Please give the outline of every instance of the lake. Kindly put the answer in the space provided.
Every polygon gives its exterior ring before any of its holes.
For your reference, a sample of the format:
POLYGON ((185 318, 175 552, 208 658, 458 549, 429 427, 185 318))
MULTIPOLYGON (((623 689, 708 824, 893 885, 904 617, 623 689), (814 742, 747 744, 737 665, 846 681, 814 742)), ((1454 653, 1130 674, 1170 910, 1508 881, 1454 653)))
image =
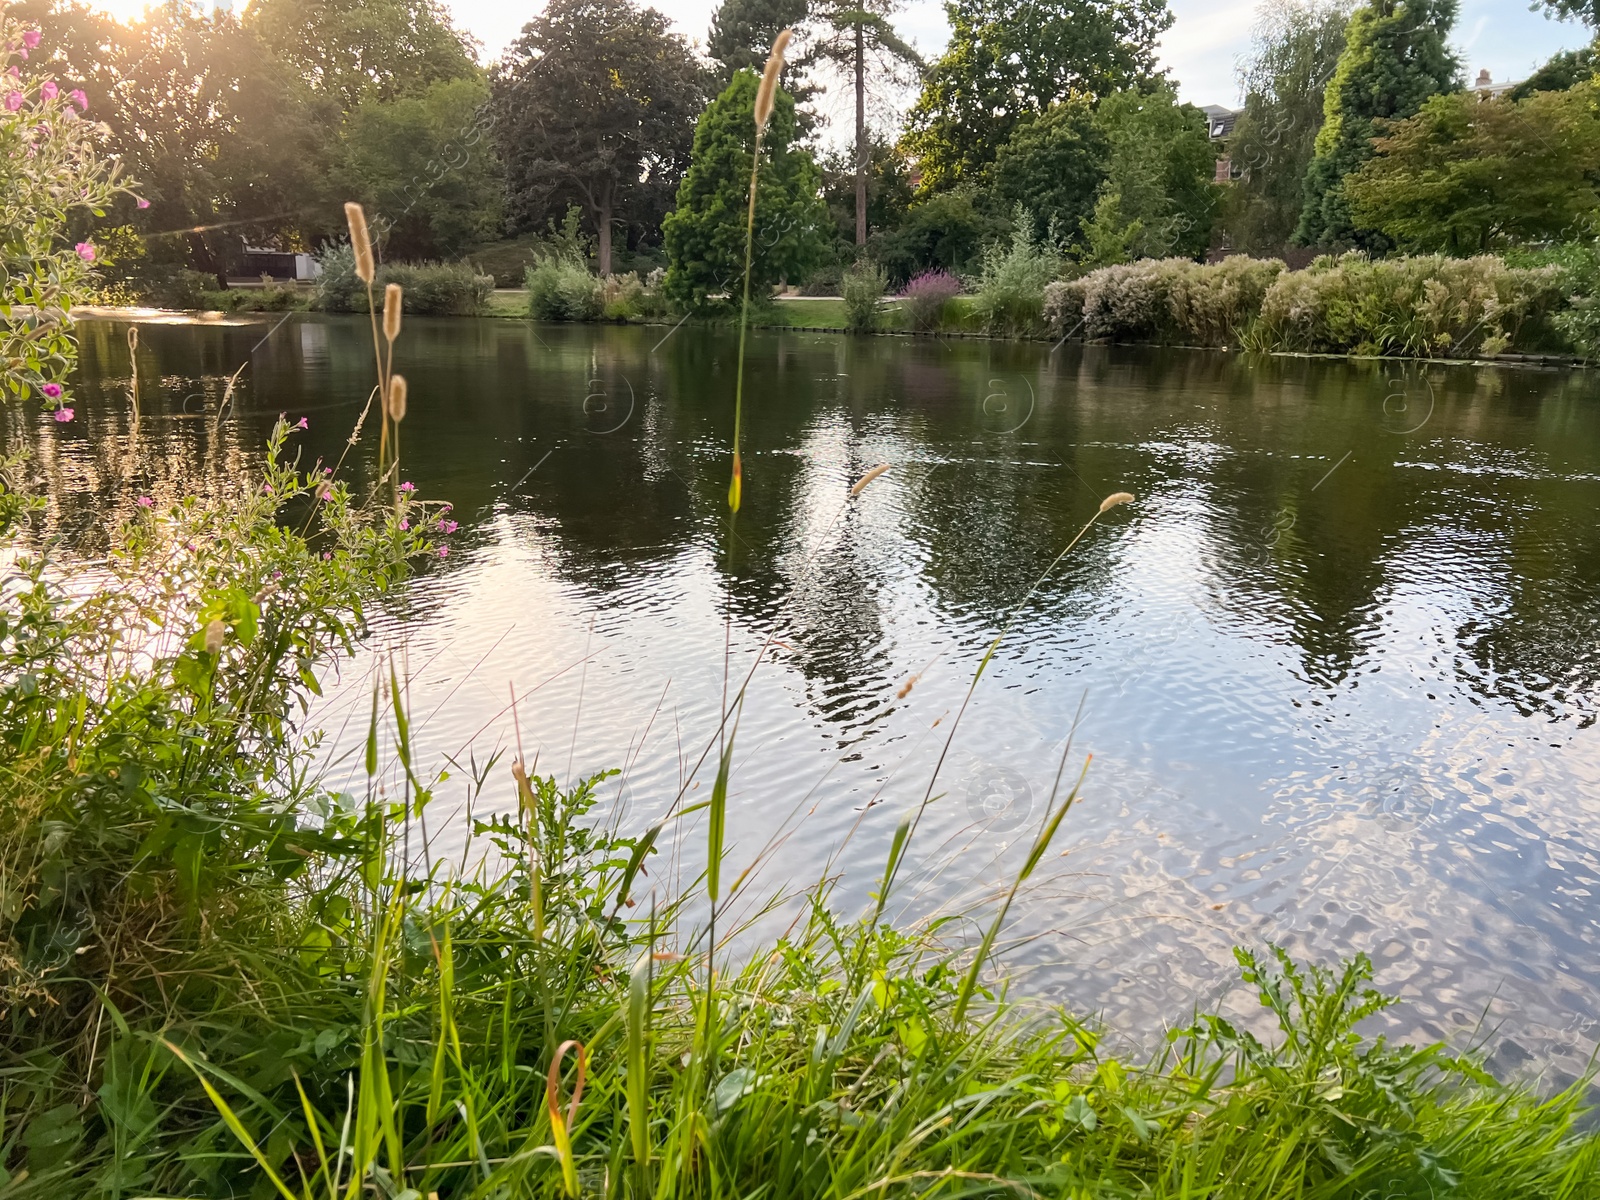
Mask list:
MULTIPOLYGON (((360 659, 336 673, 314 713, 332 786, 356 790, 373 663, 392 649, 405 667, 424 761, 457 763, 430 815, 436 845, 461 845, 460 777, 516 743, 560 779, 613 767, 605 804, 629 828, 642 828, 681 788, 706 795, 716 756, 692 773, 715 730, 726 678, 742 679, 764 638, 777 640, 750 684, 735 743, 729 837, 732 874, 766 854, 749 902, 831 875, 838 907, 854 913, 867 898, 897 821, 920 799, 978 659, 1030 586, 1110 492, 1139 497, 1104 517, 1023 610, 960 723, 896 906, 911 920, 986 904, 1010 877, 1043 809, 1076 716, 1071 775, 1093 753, 1083 795, 1019 911, 1006 952, 1016 986, 1133 1030, 1238 999, 1231 946, 1274 943, 1323 960, 1364 950, 1407 1004, 1389 1026, 1408 1036, 1487 1042, 1497 1067, 1561 1081, 1583 1066, 1600 1013, 1600 374, 1567 371, 1280 358, 1169 350, 762 332, 750 336, 743 509, 730 533, 725 508, 737 338, 726 331, 408 319, 395 365, 410 379, 404 473, 425 497, 451 500, 461 531, 380 615, 360 659), (852 502, 851 483, 879 462, 891 468, 852 502)), ((308 418, 304 456, 336 460, 373 382, 365 320, 277 316, 225 325, 142 324, 140 438, 131 440, 125 323, 87 322, 75 421, 6 410, 8 434, 30 443, 54 500, 45 531, 91 557, 141 493, 164 501, 249 476, 274 417, 308 418), (246 362, 231 413, 212 427, 227 376, 246 362)), ((703 832, 665 838, 656 885, 695 870, 703 832)), ((346 469, 370 480, 371 437, 346 469)), ((493 794, 515 807, 503 760, 493 794)))

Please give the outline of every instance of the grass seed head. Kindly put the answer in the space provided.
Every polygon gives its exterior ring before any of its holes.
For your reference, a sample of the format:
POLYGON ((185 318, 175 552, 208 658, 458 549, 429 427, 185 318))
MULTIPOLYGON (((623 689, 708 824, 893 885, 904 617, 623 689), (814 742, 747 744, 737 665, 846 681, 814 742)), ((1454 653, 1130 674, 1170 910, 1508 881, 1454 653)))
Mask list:
POLYGON ((394 374, 390 381, 387 409, 390 419, 397 423, 403 421, 406 414, 408 385, 406 380, 402 375, 394 374))
POLYGON ((1098 511, 1102 514, 1117 506, 1134 502, 1136 496, 1127 492, 1118 492, 1107 497, 1101 504, 1098 511))
POLYGON ((375 272, 372 246, 364 211, 360 203, 346 202, 345 209, 354 254, 356 274, 362 282, 370 285, 374 281, 375 272))
POLYGON ((852 498, 860 495, 872 482, 890 469, 890 464, 885 463, 873 467, 856 482, 851 489, 850 494, 852 498))
POLYGON ((386 286, 383 319, 383 329, 386 340, 392 343, 400 336, 403 295, 401 285, 394 283, 390 283, 386 286))
POLYGON ((220 618, 215 618, 207 624, 204 634, 204 643, 206 651, 210 654, 217 655, 223 646, 226 631, 224 621, 220 618))
POLYGON ((758 90, 754 111, 757 130, 764 130, 773 110, 779 77, 784 63, 785 51, 793 35, 792 30, 786 28, 777 35, 763 73, 758 90))

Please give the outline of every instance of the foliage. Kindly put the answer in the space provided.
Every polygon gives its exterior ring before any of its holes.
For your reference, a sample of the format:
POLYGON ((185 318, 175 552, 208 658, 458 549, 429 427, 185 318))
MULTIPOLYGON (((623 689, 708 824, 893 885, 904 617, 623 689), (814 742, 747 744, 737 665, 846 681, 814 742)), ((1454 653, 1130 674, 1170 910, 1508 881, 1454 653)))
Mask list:
POLYGON ((887 277, 881 268, 863 261, 843 274, 840 289, 846 312, 847 328, 853 332, 870 332, 877 329, 881 320, 880 304, 887 287, 887 277))
POLYGON ((1051 329, 1063 336, 1081 326, 1085 338, 1129 342, 1170 342, 1206 346, 1235 345, 1255 321, 1266 293, 1285 266, 1281 261, 1231 256, 1213 265, 1180 258, 1104 267, 1068 283, 1053 285, 1047 297, 1046 313, 1051 329))
POLYGON ((654 9, 641 9, 631 0, 554 0, 526 28, 501 65, 495 84, 496 123, 508 187, 508 215, 517 230, 536 228, 575 202, 588 213, 597 240, 600 273, 610 274, 613 224, 620 220, 651 229, 666 209, 689 162, 695 119, 705 102, 706 80, 687 41, 670 30, 665 17, 654 9))
POLYGON ((92 284, 95 249, 88 241, 72 247, 66 237, 72 216, 86 211, 100 216, 125 188, 117 166, 94 145, 92 125, 79 117, 79 107, 68 90, 47 73, 19 73, 29 53, 24 40, 38 46, 41 34, 0 16, 0 63, 19 74, 0 76, 0 192, 6 197, 0 212, 0 397, 9 400, 55 392, 51 402, 62 407, 66 379, 77 358, 70 307, 92 284))
POLYGON ((257 0, 246 9, 246 25, 273 57, 285 63, 319 95, 332 99, 342 111, 351 111, 368 100, 385 101, 420 95, 439 83, 478 77, 471 39, 451 25, 446 8, 432 0, 257 0))
MULTIPOLYGON (((479 274, 469 263, 396 263, 381 263, 374 279, 374 294, 380 297, 389 282, 399 283, 404 289, 405 312, 416 315, 476 315, 484 310, 495 285, 491 277, 479 274)), ((322 272, 317 281, 314 306, 328 312, 366 312, 368 301, 367 287, 356 276, 353 252, 347 242, 328 247, 318 259, 322 272)))
POLYGON ((1403 119, 1416 113, 1430 96, 1458 88, 1461 64, 1445 41, 1457 15, 1457 0, 1376 0, 1355 10, 1348 26, 1345 46, 1325 93, 1324 123, 1315 140, 1314 155, 1305 175, 1305 203, 1294 239, 1304 245, 1336 246, 1354 244, 1369 249, 1385 249, 1380 236, 1356 228, 1344 194, 1344 180, 1372 155, 1371 141, 1381 120, 1403 119))
POLYGON ((924 332, 934 331, 942 324, 951 302, 962 290, 960 280, 942 269, 923 272, 913 277, 899 293, 900 305, 909 318, 912 328, 924 332))
POLYGON ((1020 209, 1014 216, 1014 229, 1009 245, 997 243, 987 248, 973 310, 977 319, 991 333, 1028 337, 1041 331, 1046 286, 1055 279, 1062 263, 1052 229, 1043 238, 1036 235, 1035 224, 1030 215, 1020 209))
POLYGON ((533 319, 555 321, 592 321, 601 316, 604 305, 601 283, 582 263, 566 256, 550 255, 528 270, 525 285, 529 295, 529 312, 533 319))
POLYGON ((872 257, 885 268, 892 283, 903 283, 922 271, 933 270, 966 273, 979 267, 984 246, 1002 236, 1006 226, 987 213, 979 203, 975 189, 962 186, 929 197, 913 205, 897 228, 876 234, 869 248, 872 257))
POLYGON ((1191 105, 1180 105, 1173 90, 1164 84, 1145 91, 1129 90, 1105 98, 1094 119, 1111 151, 1091 216, 1084 226, 1081 258, 1087 265, 1104 265, 1136 258, 1181 254, 1199 256, 1208 247, 1221 193, 1214 181, 1214 156, 1203 112, 1191 105))
POLYGON ((1548 10, 1550 14, 1559 18, 1575 19, 1586 23, 1593 29, 1600 31, 1600 0, 1538 0, 1539 4, 1548 10))
POLYGON ((1307 0, 1294 4, 1264 3, 1258 10, 1251 48, 1239 72, 1246 99, 1228 143, 1228 155, 1240 178, 1226 190, 1224 222, 1230 248, 1253 254, 1280 252, 1289 243, 1304 207, 1303 187, 1315 140, 1323 120, 1325 90, 1344 48, 1349 12, 1348 0, 1307 0))
POLYGON ((1520 102, 1462 92, 1432 97, 1414 117, 1387 127, 1375 143, 1376 155, 1345 180, 1344 189, 1353 219, 1363 227, 1380 230, 1404 251, 1436 251, 1459 255, 1484 252, 1502 243, 1561 238, 1587 222, 1600 205, 1600 174, 1600 85, 1587 81, 1566 91, 1541 91, 1520 102))
POLYGON ((1557 308, 1563 293, 1563 273, 1557 267, 1529 268, 1512 267, 1493 255, 1462 259, 1431 256, 1373 261, 1354 251, 1339 257, 1321 256, 1306 270, 1282 274, 1265 296, 1259 321, 1244 342, 1246 348, 1413 356, 1495 354, 1514 346, 1525 323, 1557 308))
MULTIPOLYGON (((867 214, 869 228, 877 233, 898 230, 905 220, 915 194, 914 169, 898 146, 874 138, 869 139, 867 173, 867 214)), ((838 146, 823 153, 819 161, 823 182, 823 196, 832 220, 832 237, 838 254, 848 262, 855 257, 854 241, 856 214, 857 155, 853 149, 838 146)))
POLYGON ((501 225, 502 179, 488 134, 489 88, 481 78, 471 77, 436 83, 413 95, 385 102, 370 97, 349 114, 344 140, 342 192, 363 202, 380 230, 379 239, 385 253, 394 257, 454 256, 496 235, 501 225))
POLYGON ((1558 52, 1508 93, 1512 100, 1521 100, 1541 91, 1562 91, 1593 78, 1600 70, 1600 38, 1596 43, 1573 50, 1558 52))
MULTIPOLYGON (((708 55, 721 66, 721 82, 724 87, 740 69, 762 70, 777 34, 786 28, 797 28, 804 23, 810 12, 809 0, 723 0, 714 13, 706 47, 708 55)), ((786 86, 791 82, 787 77, 783 81, 786 86)))
POLYGON ((1592 362, 1600 361, 1600 242, 1591 235, 1587 238, 1510 254, 1507 259, 1515 265, 1527 267, 1553 267, 1560 272, 1562 290, 1566 295, 1565 306, 1553 315, 1552 326, 1573 351, 1592 362))
POLYGON ((921 95, 909 115, 905 146, 923 171, 923 189, 928 193, 946 190, 963 181, 974 182, 1023 121, 1077 95, 1100 98, 1155 76, 1157 39, 1173 22, 1165 0, 1035 0, 1021 7, 1001 0, 947 0, 946 11, 952 31, 946 51, 927 73, 921 95))
POLYGON ((1112 149, 1104 122, 1098 121, 1086 97, 1076 96, 1056 105, 1037 118, 1025 120, 997 152, 990 173, 992 194, 999 211, 1009 211, 1018 206, 1056 227, 1067 241, 1077 240, 1094 210, 1096 193, 1105 177, 1112 149))
MULTIPOLYGON (((678 190, 677 206, 662 225, 669 261, 666 293, 682 306, 701 307, 712 297, 733 295, 742 291, 751 169, 755 137, 753 114, 758 80, 752 72, 741 72, 704 113, 695 132, 693 160, 678 190)), ((808 153, 793 145, 795 122, 793 98, 779 88, 771 119, 761 143, 762 159, 755 215, 754 255, 750 284, 754 296, 782 281, 800 278, 822 253, 827 211, 819 196, 820 174, 808 153)))

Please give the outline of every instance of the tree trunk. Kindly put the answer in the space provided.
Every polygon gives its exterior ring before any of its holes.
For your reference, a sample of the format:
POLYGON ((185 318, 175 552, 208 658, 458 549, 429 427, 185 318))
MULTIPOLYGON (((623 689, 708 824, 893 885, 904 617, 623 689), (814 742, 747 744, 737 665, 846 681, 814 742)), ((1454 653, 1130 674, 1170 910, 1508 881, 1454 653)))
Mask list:
POLYGON ((867 239, 867 175, 870 156, 866 138, 864 62, 864 31, 862 23, 858 21, 855 26, 855 49, 856 155, 855 204, 856 226, 856 246, 865 246, 867 239))
POLYGON ((599 276, 604 277, 611 273, 612 245, 612 226, 613 220, 612 205, 608 194, 601 202, 597 215, 598 246, 597 251, 599 276))

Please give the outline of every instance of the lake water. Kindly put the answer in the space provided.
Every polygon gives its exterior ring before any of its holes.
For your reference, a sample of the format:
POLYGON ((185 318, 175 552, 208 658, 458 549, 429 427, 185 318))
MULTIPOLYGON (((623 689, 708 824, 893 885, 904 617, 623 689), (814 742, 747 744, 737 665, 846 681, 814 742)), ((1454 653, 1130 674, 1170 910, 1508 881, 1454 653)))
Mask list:
MULTIPOLYGON (((404 474, 461 520, 450 554, 410 583, 317 710, 335 786, 359 774, 345 752, 363 733, 373 654, 402 653, 425 755, 482 761, 515 741, 507 695, 515 685, 524 750, 558 777, 618 766, 606 801, 634 829, 664 811, 682 785, 703 797, 716 763, 691 772, 715 730, 726 676, 742 678, 763 637, 778 644, 750 685, 734 753, 729 863, 737 872, 768 848, 757 891, 836 874, 838 906, 854 912, 867 896, 897 821, 920 797, 976 663, 1010 610, 1108 493, 1127 489, 1139 500, 1106 516, 1037 594, 998 653, 956 735, 901 893, 911 916, 971 907, 1007 880, 1047 798, 1067 733, 1082 705, 1071 770, 1093 752, 1084 794, 1019 914, 1008 958, 1019 986, 1134 1030, 1230 999, 1232 945, 1274 942, 1323 959, 1365 950, 1407 1005, 1392 1027, 1411 1036, 1487 1041, 1501 1069, 1541 1069, 1558 1082, 1587 1057, 1600 1009, 1600 374, 1123 349, 757 332, 750 341, 743 511, 730 538, 725 513, 736 340, 722 331, 409 320, 397 359, 411 386, 404 474), (850 484, 878 462, 892 468, 852 502, 850 484)), ((86 323, 77 420, 63 427, 34 412, 3 417, 33 448, 56 500, 47 526, 85 554, 101 544, 106 517, 247 475, 278 412, 310 419, 303 452, 336 459, 373 381, 365 321, 277 317, 230 326, 142 326, 143 436, 130 444, 124 324, 86 323), (246 361, 234 411, 216 432, 208 422, 229 373, 246 361)), ((669 844, 657 881, 696 868, 699 826, 669 844)), ((459 846, 459 796, 444 784, 433 819, 439 843, 459 846)), ((494 796, 513 804, 503 765, 494 796)), ((369 443, 353 476, 370 476, 369 443)))

